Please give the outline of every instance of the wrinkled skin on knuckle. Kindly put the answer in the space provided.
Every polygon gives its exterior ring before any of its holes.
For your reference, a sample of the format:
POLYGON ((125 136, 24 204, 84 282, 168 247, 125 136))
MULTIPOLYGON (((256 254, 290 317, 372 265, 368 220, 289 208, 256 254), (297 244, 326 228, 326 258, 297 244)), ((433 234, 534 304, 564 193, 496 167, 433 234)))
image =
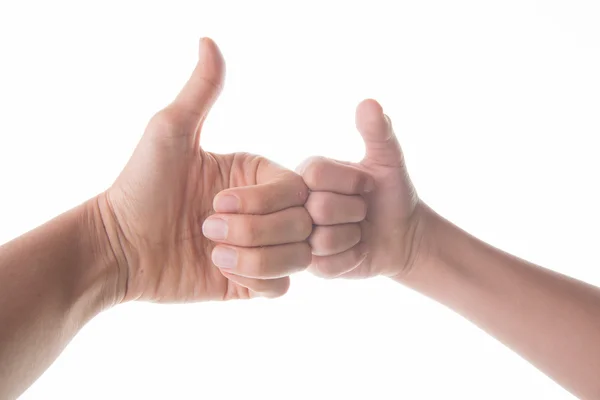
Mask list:
MULTIPOLYGON (((229 163, 230 165, 228 179, 227 181, 230 188, 256 184, 259 180, 258 173, 262 164, 269 161, 266 158, 249 153, 243 152, 239 152, 231 155, 232 158, 229 163)), ((243 200, 241 206, 244 207, 243 200)))
POLYGON ((349 184, 349 188, 352 193, 358 193, 361 191, 365 184, 365 179, 361 174, 357 173, 353 173, 351 176, 349 184))

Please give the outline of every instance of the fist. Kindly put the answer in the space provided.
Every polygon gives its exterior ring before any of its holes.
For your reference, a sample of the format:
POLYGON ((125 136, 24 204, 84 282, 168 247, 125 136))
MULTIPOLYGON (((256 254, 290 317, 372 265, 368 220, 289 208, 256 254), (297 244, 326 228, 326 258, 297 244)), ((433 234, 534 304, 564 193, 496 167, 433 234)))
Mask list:
POLYGON ((358 107, 356 113, 356 125, 365 143, 366 155, 360 163, 338 161, 321 157, 309 158, 297 168, 311 192, 305 206, 315 225, 309 240, 312 251, 311 271, 317 275, 330 278, 336 277, 363 278, 379 275, 398 277, 408 273, 415 265, 419 257, 424 205, 420 202, 408 175, 399 143, 393 131, 390 119, 384 114, 380 105, 375 100, 365 100, 358 107))
POLYGON ((220 50, 209 38, 200 42, 199 60, 189 80, 174 101, 151 120, 132 157, 112 187, 97 199, 111 249, 109 253, 116 258, 118 282, 115 301, 140 300, 167 302, 178 302, 248 298, 255 296, 275 297, 284 294, 289 286, 289 274, 307 268, 311 260, 311 252, 306 240, 312 229, 312 220, 303 206, 309 191, 300 176, 262 157, 244 153, 221 155, 208 152, 201 147, 202 126, 223 85, 225 66, 220 50))

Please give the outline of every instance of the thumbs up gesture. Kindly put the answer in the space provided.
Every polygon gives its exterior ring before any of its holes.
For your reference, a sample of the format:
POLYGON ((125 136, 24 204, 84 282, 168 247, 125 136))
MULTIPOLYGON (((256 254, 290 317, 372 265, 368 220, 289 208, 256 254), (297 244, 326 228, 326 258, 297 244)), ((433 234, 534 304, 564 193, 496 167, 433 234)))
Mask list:
POLYGON ((309 158, 297 168, 311 192, 305 206, 314 221, 315 226, 309 240, 313 255, 309 269, 316 275, 331 278, 337 277, 362 278, 380 275, 400 278, 410 272, 420 258, 425 217, 429 210, 419 200, 408 175, 399 143, 393 131, 390 119, 384 114, 381 106, 375 100, 364 100, 356 109, 356 125, 365 143, 366 155, 360 163, 351 163, 319 157, 309 158))
POLYGON ((223 85, 225 70, 223 57, 214 42, 204 38, 200 43, 198 63, 187 83, 173 102, 153 117, 129 162, 111 188, 98 197, 98 209, 110 249, 108 257, 113 257, 117 281, 113 296, 116 302, 138 299, 161 302, 175 302, 245 298, 256 296, 276 297, 285 293, 289 285, 289 274, 305 269, 311 261, 311 250, 306 241, 312 230, 312 222, 304 206, 309 191, 300 176, 261 157, 243 153, 220 155, 207 152, 201 146, 202 126, 223 85))

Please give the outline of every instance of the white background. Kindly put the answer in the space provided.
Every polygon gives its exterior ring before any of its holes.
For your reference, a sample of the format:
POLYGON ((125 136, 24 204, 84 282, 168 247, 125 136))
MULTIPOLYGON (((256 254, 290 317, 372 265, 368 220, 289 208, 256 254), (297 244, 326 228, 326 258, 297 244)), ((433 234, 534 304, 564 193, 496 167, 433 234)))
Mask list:
MULTIPOLYGON (((600 286, 600 211, 598 138, 600 128, 600 12, 596 1, 391 1, 329 2, 237 1, 89 2, 1 0, 0 11, 0 243, 13 238, 107 188, 123 166, 152 114, 170 101, 195 65, 198 37, 211 35, 221 46, 229 67, 225 90, 206 126, 203 144, 207 150, 219 152, 248 151, 263 154, 292 169, 307 156, 317 154, 358 161, 364 151, 354 127, 354 107, 364 97, 378 98, 395 123, 414 182, 422 198, 440 213, 482 239, 526 259, 600 286)), ((303 273, 293 278, 291 292, 281 299, 168 306, 129 303, 104 313, 87 325, 50 369, 21 398, 25 399, 430 399, 573 399, 570 395, 510 351, 444 307, 383 278, 360 282, 324 281, 303 273)))

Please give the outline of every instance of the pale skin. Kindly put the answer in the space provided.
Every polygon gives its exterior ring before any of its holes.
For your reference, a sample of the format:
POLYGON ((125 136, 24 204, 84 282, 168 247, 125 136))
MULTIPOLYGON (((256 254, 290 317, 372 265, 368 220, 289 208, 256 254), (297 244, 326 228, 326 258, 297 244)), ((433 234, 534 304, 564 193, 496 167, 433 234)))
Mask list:
POLYGON ((319 158, 311 158, 293 173, 259 156, 245 154, 217 155, 201 148, 202 125, 224 82, 224 61, 216 45, 209 38, 200 42, 200 58, 191 78, 174 101, 152 119, 128 164, 110 189, 42 226, 0 247, 0 398, 17 398, 53 361, 82 326, 101 311, 127 301, 183 302, 283 296, 290 285, 289 275, 306 268, 321 277, 364 278, 383 275, 441 302, 490 333, 582 399, 600 399, 600 289, 520 260, 477 240, 436 214, 421 201, 408 176, 399 145, 390 122, 377 102, 367 99, 357 108, 356 123, 366 145, 366 157, 358 164, 319 158))
POLYGON ((447 306, 474 323, 528 360, 539 369, 581 399, 600 399, 600 289, 585 283, 529 263, 501 251, 475 238, 438 215, 420 200, 409 178, 400 147, 390 121, 376 101, 366 100, 358 106, 356 116, 357 128, 365 141, 366 157, 359 163, 346 163, 323 158, 311 158, 298 168, 311 191, 306 206, 316 225, 309 240, 313 249, 313 259, 309 268, 317 275, 328 277, 364 278, 382 274, 447 306))
POLYGON ((183 302, 214 300, 245 299, 257 296, 276 297, 285 293, 290 285, 289 275, 310 265, 311 251, 306 240, 312 229, 312 220, 303 206, 308 195, 308 189, 300 176, 261 157, 243 153, 220 155, 204 151, 200 145, 202 124, 222 88, 225 71, 223 58, 213 41, 204 38, 200 44, 199 61, 188 82, 174 101, 152 119, 130 160, 111 188, 78 207, 34 230, 0 247, 0 399, 16 398, 48 367, 82 326, 101 311, 126 301, 183 302), (205 238, 204 234, 220 237, 227 233, 223 244, 217 245, 205 238), (228 272, 233 261, 236 275, 228 272))

